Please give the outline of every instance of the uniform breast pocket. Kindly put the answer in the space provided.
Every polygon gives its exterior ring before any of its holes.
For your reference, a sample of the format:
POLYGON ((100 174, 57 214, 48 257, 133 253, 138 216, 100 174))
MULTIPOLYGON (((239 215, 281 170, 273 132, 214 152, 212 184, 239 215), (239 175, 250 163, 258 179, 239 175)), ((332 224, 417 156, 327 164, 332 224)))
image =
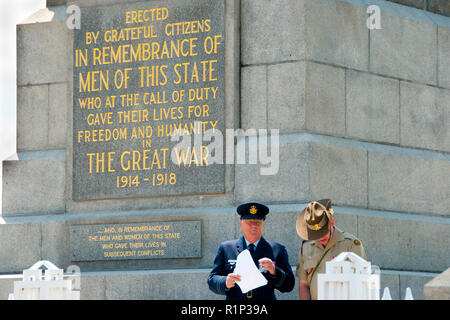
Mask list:
POLYGON ((311 259, 307 259, 309 260, 305 260, 302 267, 306 270, 311 269, 309 268, 314 268, 316 265, 316 261, 311 259))
POLYGON ((235 268, 236 261, 232 260, 228 260, 225 264, 225 270, 227 274, 232 273, 233 273, 233 272, 235 268))

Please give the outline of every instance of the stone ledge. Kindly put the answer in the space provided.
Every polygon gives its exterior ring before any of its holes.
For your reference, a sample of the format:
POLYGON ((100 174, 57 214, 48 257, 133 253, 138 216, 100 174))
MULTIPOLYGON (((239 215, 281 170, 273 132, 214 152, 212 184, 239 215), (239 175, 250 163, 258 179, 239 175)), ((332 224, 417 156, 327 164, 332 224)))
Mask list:
MULTIPOLYGON (((139 269, 152 269, 207 268, 211 267, 220 242, 240 237, 239 220, 234 207, 215 208, 183 208, 175 212, 169 209, 120 212, 99 212, 80 214, 71 214, 4 217, 0 219, 0 238, 4 237, 6 244, 20 243, 21 247, 30 248, 35 255, 35 259, 50 260, 60 266, 72 264, 69 255, 70 248, 69 229, 71 225, 82 224, 100 224, 135 223, 165 221, 202 220, 202 255, 201 259, 147 260, 139 261, 139 269), (19 236, 26 228, 30 229, 25 240, 19 236)), ((334 205, 337 226, 361 239, 368 257, 372 263, 384 269, 398 269, 436 272, 445 268, 448 263, 447 258, 439 253, 450 245, 441 239, 438 235, 448 233, 450 229, 450 218, 361 209, 334 205), (399 232, 393 234, 387 226, 391 226, 399 232)), ((302 240, 298 236, 295 229, 295 222, 300 211, 306 207, 306 201, 290 204, 271 204, 266 202, 272 212, 267 217, 264 235, 267 239, 284 244, 288 250, 290 265, 296 265, 302 240)), ((136 269, 137 264, 132 261, 124 262, 79 262, 80 269, 88 271, 136 269)), ((0 273, 17 272, 34 263, 21 254, 14 259, 7 258, 8 263, 1 265, 0 273)), ((0 248, 0 257, 8 255, 12 250, 7 244, 0 248)))
POLYGON ((6 262, 0 265, 0 273, 17 272, 26 268, 34 262, 30 260, 49 260, 60 266, 67 266, 71 264, 77 264, 81 269, 86 271, 140 269, 168 269, 209 267, 214 260, 219 243, 228 239, 238 237, 237 231, 238 218, 234 207, 231 213, 199 214, 194 211, 191 215, 177 213, 173 215, 149 216, 131 216, 125 213, 121 215, 114 214, 115 218, 97 216, 96 220, 86 215, 78 216, 76 220, 64 215, 52 215, 21 217, 4 217, 0 219, 0 240, 6 244, 0 247, 0 256, 6 262), (72 262, 70 256, 70 226, 88 224, 103 224, 183 221, 202 220, 202 234, 201 257, 197 258, 159 259, 112 261, 88 261, 72 262), (8 257, 16 246, 27 248, 19 251, 12 257, 8 257))
MULTIPOLYGON (((187 299, 198 300, 223 300, 225 296, 214 294, 207 286, 207 278, 211 269, 179 269, 175 270, 160 270, 81 272, 81 300, 107 300, 111 299, 118 300, 142 299, 149 300, 183 300, 187 299)), ((423 299, 423 288, 420 284, 436 274, 414 272, 414 273, 391 270, 381 270, 380 285, 380 299, 385 287, 389 287, 393 300, 403 300, 405 288, 411 287, 414 299, 419 300, 423 299), (404 275, 408 277, 403 279, 404 275)), ((22 274, 0 275, 0 300, 6 300, 9 294, 13 292, 13 282, 22 279, 22 274)), ((298 279, 296 278, 294 289, 288 293, 275 292, 278 300, 298 300, 298 279)), ((290 267, 295 271, 295 266, 290 267)))
MULTIPOLYGON (((88 7, 105 6, 118 4, 125 3, 130 3, 141 2, 138 0, 65 0, 67 6, 73 5, 77 5, 81 7, 88 7)), ((53 1, 57 1, 59 0, 55 0, 53 1)))
POLYGON ((375 73, 426 84, 437 85, 437 46, 438 42, 437 37, 437 25, 422 21, 381 12, 381 29, 370 30, 370 66, 369 70, 375 73))
MULTIPOLYGON (((207 207, 191 208, 192 207, 178 208, 176 211, 170 208, 158 209, 132 210, 119 212, 115 211, 97 211, 78 213, 68 213, 59 215, 47 214, 40 214, 25 216, 6 216, 0 217, 0 224, 8 223, 15 224, 46 222, 91 223, 101 223, 113 219, 123 222, 132 219, 137 222, 143 219, 150 219, 154 220, 160 217, 169 217, 173 219, 184 216, 197 215, 236 215, 237 219, 236 206, 207 207)), ((450 224, 450 218, 438 215, 429 215, 408 213, 397 211, 389 211, 352 207, 333 204, 333 208, 340 213, 344 215, 356 215, 364 217, 370 217, 422 222, 429 223, 446 224, 450 224)), ((298 213, 307 206, 308 201, 285 203, 271 203, 266 201, 271 213, 276 213, 296 212, 298 213)))
POLYGON ((72 42, 70 38, 71 33, 63 20, 46 22, 18 24, 17 27, 17 82, 18 86, 22 86, 36 84, 44 84, 68 81, 70 66, 70 58, 72 54, 72 42))
MULTIPOLYGON (((436 12, 439 10, 431 10, 431 12, 423 10, 423 6, 409 6, 402 3, 395 3, 398 2, 414 2, 421 1, 423 4, 423 0, 365 0, 337 0, 357 5, 367 7, 371 5, 375 5, 379 6, 382 11, 400 16, 410 18, 417 20, 436 24, 441 25, 450 25, 450 19, 439 12, 436 12)), ((432 2, 437 2, 442 0, 426 0, 432 2)), ((432 7, 429 4, 428 7, 432 7)))
MULTIPOLYGON (((448 154, 444 153, 372 143, 307 133, 285 134, 279 137, 279 170, 273 175, 261 175, 261 169, 269 166, 258 164, 236 164, 235 197, 238 202, 249 201, 282 202, 299 202, 322 197, 331 197, 335 204, 383 210, 418 213, 448 215, 449 198, 445 190, 449 183, 445 178, 450 166, 448 154)), ((238 140, 238 148, 245 143, 254 148, 257 142, 256 136, 238 140)))
POLYGON ((427 283, 425 284, 424 291, 424 295, 426 300, 450 300, 450 268, 445 271, 437 276, 427 283))
POLYGON ((64 195, 65 189, 65 166, 66 164, 65 151, 43 151, 41 152, 32 152, 20 153, 16 156, 19 161, 15 160, 9 160, 3 161, 3 184, 2 213, 4 216, 13 215, 23 215, 41 213, 63 213, 65 209, 64 195))
POLYGON ((422 272, 406 271, 402 271, 386 269, 381 269, 380 294, 380 300, 381 298, 385 287, 389 288, 391 296, 393 300, 404 300, 407 286, 411 288, 411 289, 414 300, 424 300, 424 284, 432 278, 436 276, 436 273, 422 272))

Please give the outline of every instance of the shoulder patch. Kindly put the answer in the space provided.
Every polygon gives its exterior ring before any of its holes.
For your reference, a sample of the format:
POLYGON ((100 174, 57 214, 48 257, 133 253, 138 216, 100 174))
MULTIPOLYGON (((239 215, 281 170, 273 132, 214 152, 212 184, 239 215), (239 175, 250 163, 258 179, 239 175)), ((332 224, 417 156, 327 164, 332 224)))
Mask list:
POLYGON ((297 264, 296 266, 296 270, 298 270, 300 268, 300 264, 297 264))
POLYGON ((355 245, 360 245, 361 244, 359 240, 355 239, 354 242, 355 245))

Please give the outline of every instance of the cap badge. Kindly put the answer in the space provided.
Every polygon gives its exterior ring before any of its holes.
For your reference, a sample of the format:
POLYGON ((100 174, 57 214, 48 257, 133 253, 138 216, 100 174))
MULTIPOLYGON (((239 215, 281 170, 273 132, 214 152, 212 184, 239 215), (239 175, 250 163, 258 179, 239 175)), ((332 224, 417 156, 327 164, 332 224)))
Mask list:
POLYGON ((253 215, 257 213, 257 209, 256 206, 252 205, 249 211, 251 215, 252 214, 253 215))

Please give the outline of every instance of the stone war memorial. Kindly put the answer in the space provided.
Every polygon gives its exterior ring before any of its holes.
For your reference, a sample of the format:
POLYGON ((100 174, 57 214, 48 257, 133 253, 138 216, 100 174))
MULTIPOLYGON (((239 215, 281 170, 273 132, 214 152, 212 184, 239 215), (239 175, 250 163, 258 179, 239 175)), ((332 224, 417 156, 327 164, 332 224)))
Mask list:
MULTIPOLYGON (((49 261, 63 270, 75 265, 81 270, 80 299, 223 300, 209 289, 207 282, 220 242, 241 237, 236 206, 246 202, 262 202, 271 209, 265 224, 264 238, 285 244, 294 273, 301 244, 294 225, 298 215, 311 200, 332 198, 337 226, 361 239, 369 261, 380 268, 380 291, 388 286, 392 299, 403 299, 407 287, 416 300, 425 299, 424 286, 434 279, 433 288, 440 286, 438 276, 450 267, 450 38, 450 9, 447 1, 321 0, 46 0, 48 5, 17 25, 17 152, 3 161, 2 204, 0 222, 0 298, 7 300, 22 272, 39 261, 49 261)), ((298 278, 294 289, 288 293, 277 293, 278 300, 299 300, 298 278)), ((430 287, 434 299, 449 297, 430 287)))

